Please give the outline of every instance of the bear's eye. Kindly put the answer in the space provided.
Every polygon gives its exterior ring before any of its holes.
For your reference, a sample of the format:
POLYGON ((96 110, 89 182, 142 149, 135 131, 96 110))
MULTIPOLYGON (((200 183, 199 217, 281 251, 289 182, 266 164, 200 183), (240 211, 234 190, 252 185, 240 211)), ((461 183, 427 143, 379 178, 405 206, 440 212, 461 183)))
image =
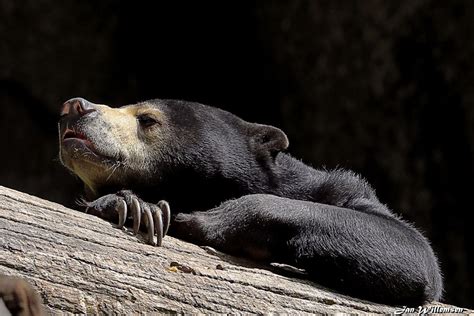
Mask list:
POLYGON ((152 126, 158 123, 158 121, 152 116, 148 114, 142 114, 137 116, 137 119, 140 125, 145 128, 152 126))

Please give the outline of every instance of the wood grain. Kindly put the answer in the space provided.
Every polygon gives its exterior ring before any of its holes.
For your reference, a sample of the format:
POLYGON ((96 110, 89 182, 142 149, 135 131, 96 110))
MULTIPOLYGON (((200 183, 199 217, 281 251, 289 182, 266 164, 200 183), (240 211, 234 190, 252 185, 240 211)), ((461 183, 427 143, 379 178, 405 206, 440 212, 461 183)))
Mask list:
POLYGON ((0 274, 22 276, 37 288, 51 314, 134 314, 167 313, 259 313, 280 312, 294 314, 321 313, 393 313, 394 307, 379 305, 354 299, 328 291, 313 283, 297 278, 292 278, 232 257, 209 252, 197 246, 168 236, 164 239, 162 248, 152 247, 139 241, 126 230, 116 229, 114 225, 93 216, 66 208, 58 204, 0 186, 0 274))

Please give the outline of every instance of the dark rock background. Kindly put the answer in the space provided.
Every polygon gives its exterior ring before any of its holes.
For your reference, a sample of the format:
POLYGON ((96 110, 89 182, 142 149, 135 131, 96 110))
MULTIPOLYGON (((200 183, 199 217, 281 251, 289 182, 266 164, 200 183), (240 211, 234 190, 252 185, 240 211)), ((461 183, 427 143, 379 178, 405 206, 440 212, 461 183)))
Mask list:
POLYGON ((81 189, 79 182, 58 164, 56 125, 58 108, 63 101, 74 96, 112 105, 122 105, 152 98, 176 98, 198 101, 227 109, 248 120, 276 125, 285 130, 290 138, 290 152, 315 166, 351 168, 364 175, 376 188, 381 200, 425 232, 439 256, 446 283, 445 302, 473 308, 474 250, 471 220, 474 167, 474 1, 285 1, 219 3, 170 3, 123 1, 102 1, 0 0, 0 133, 2 137, 0 184, 71 206, 81 189))

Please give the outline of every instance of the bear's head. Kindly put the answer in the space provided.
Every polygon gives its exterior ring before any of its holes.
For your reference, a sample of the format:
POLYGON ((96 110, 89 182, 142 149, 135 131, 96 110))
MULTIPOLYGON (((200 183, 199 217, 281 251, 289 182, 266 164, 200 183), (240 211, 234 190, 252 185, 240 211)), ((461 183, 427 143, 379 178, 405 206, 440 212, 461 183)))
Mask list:
POLYGON ((180 182, 197 176, 205 180, 222 179, 235 182, 239 185, 254 185, 263 179, 271 168, 277 153, 287 148, 288 140, 286 136, 280 129, 270 126, 247 122, 228 112, 215 108, 197 103, 169 100, 153 100, 117 108, 92 103, 82 98, 75 98, 63 103, 59 125, 59 148, 61 162, 81 179, 90 193, 96 194, 104 187, 111 187, 132 189, 136 186, 154 186, 166 181, 171 177, 181 177, 180 182))

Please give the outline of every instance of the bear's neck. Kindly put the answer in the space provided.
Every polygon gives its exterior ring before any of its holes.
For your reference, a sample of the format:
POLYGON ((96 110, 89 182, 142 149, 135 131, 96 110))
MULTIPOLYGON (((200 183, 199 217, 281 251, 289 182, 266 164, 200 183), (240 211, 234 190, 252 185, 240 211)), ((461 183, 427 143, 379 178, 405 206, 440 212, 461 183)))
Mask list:
POLYGON ((279 153, 275 159, 273 170, 274 176, 274 183, 270 183, 268 193, 284 197, 301 200, 314 200, 315 191, 321 186, 324 176, 327 172, 323 170, 318 170, 311 167, 285 153, 279 153))
POLYGON ((259 173, 255 168, 253 171, 235 172, 232 177, 222 177, 222 175, 206 176, 186 170, 179 172, 174 172, 157 183, 151 183, 140 181, 127 182, 127 186, 104 186, 95 197, 125 189, 131 190, 144 200, 155 203, 162 199, 166 200, 180 212, 186 212, 204 210, 214 207, 227 200, 249 194, 266 193, 299 200, 314 200, 317 189, 321 184, 325 171, 316 170, 285 153, 279 153, 271 164, 263 167, 259 173))

